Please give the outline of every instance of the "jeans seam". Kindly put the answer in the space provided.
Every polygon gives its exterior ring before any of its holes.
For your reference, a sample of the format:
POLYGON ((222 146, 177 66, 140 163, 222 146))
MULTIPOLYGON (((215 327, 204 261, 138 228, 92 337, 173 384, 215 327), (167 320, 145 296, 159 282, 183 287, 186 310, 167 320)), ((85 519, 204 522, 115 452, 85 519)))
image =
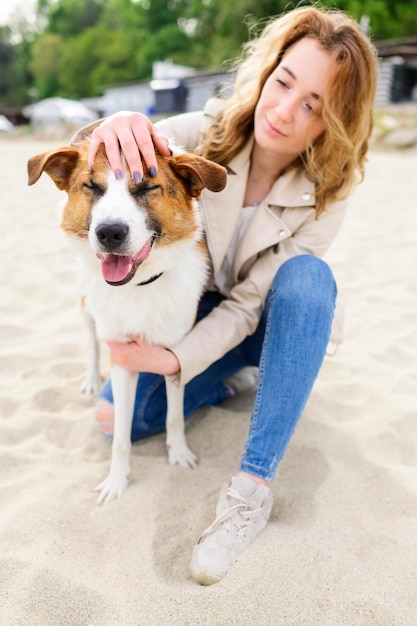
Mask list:
MULTIPOLYGON (((259 363, 258 378, 258 382, 252 414, 251 424, 249 432, 249 440, 256 430, 259 413, 259 409, 263 387, 263 376, 265 368, 265 361, 266 357, 262 349, 259 363)), ((267 340, 269 335, 271 323, 271 315, 268 314, 266 321, 265 330, 263 341, 263 345, 267 340)), ((272 306, 275 296, 275 288, 271 288, 269 296, 269 312, 272 310, 272 306)))

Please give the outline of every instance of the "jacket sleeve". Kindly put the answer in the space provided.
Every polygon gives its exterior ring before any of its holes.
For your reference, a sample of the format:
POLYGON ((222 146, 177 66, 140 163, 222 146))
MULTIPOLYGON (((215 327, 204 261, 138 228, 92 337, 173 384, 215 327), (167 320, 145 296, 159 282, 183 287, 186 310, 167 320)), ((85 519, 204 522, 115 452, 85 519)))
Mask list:
POLYGON ((171 376, 175 383, 185 384, 243 341, 246 337, 254 333, 259 323, 271 284, 280 266, 288 259, 298 255, 306 254, 322 257, 335 237, 343 220, 346 202, 340 202, 332 205, 319 219, 315 218, 314 211, 309 212, 305 222, 282 242, 266 250, 254 260, 244 276, 233 288, 228 297, 206 317, 196 324, 192 330, 171 349, 178 358, 181 368, 179 374, 171 376))
POLYGON ((155 124, 160 132, 167 136, 171 143, 188 151, 193 151, 200 142, 201 138, 201 134, 213 121, 216 115, 224 106, 224 101, 218 98, 212 98, 207 101, 203 111, 185 113, 160 120, 155 124))

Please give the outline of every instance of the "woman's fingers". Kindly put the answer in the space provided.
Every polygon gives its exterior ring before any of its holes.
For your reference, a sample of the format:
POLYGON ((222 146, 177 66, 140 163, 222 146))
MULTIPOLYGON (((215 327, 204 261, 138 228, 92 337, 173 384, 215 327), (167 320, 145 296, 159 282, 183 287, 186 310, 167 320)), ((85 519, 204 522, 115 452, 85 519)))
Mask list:
POLYGON ((131 175, 136 182, 141 182, 143 175, 143 161, 151 176, 157 176, 157 161, 155 153, 155 148, 163 155, 168 156, 172 154, 168 146, 168 141, 166 137, 160 134, 147 117, 139 113, 122 113, 111 116, 102 122, 99 126, 95 128, 92 134, 88 156, 89 169, 94 168, 94 159, 100 144, 104 144, 110 165, 117 179, 124 175, 124 167, 120 152, 121 149, 131 175))

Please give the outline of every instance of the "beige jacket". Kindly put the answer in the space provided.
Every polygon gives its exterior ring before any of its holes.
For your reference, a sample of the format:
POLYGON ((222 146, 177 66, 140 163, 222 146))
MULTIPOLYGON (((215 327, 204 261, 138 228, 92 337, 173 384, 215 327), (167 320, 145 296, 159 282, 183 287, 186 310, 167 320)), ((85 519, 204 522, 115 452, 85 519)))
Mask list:
MULTIPOLYGON (((299 254, 309 254, 322 257, 333 240, 343 220, 346 202, 332 203, 317 220, 315 216, 314 199, 315 187, 300 170, 292 170, 279 178, 264 201, 259 205, 238 247, 233 266, 233 276, 235 284, 228 298, 201 321, 180 341, 172 349, 181 364, 181 374, 173 377, 185 384, 255 331, 259 322, 270 286, 278 268, 288 259, 299 254)), ((219 270, 231 240, 243 203, 253 141, 253 137, 239 155, 229 163, 227 186, 221 193, 215 193, 204 190, 201 197, 201 204, 205 220, 206 235, 214 272, 219 270)), ((170 138, 170 142, 192 151, 199 142, 200 134, 210 123, 221 105, 221 101, 212 99, 207 104, 203 112, 185 114, 169 118, 157 124, 161 132, 170 138)), ((79 133, 73 140, 78 141, 81 133, 91 131, 91 125, 79 133)))

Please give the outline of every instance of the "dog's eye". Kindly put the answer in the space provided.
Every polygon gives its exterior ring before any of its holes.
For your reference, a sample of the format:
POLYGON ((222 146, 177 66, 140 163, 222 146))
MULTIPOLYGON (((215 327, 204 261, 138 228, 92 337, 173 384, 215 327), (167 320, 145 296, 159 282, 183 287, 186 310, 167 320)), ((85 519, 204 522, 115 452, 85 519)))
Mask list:
POLYGON ((82 187, 86 190, 87 190, 91 193, 97 196, 102 196, 104 193, 104 189, 99 185, 92 181, 87 182, 89 183, 83 183, 82 187))
POLYGON ((149 185, 145 180, 144 182, 136 186, 131 188, 131 194, 135 197, 139 197, 144 196, 147 194, 156 190, 162 189, 161 185, 157 184, 158 185, 149 185))

